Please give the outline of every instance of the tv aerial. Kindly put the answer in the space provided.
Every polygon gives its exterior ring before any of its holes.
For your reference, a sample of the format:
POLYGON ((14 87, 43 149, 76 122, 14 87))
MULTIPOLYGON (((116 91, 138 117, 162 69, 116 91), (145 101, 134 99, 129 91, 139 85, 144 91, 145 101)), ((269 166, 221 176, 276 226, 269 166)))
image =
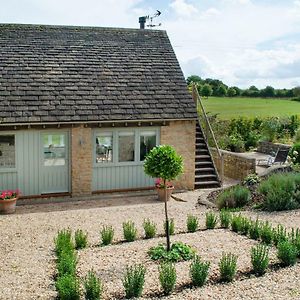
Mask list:
POLYGON ((156 10, 156 13, 154 15, 150 16, 149 15, 145 16, 139 18, 140 28, 141 29, 145 29, 145 25, 145 24, 148 19, 150 23, 146 25, 146 26, 151 28, 156 27, 162 26, 161 25, 161 23, 157 24, 153 24, 153 19, 154 19, 160 16, 161 14, 162 13, 158 10, 156 10))

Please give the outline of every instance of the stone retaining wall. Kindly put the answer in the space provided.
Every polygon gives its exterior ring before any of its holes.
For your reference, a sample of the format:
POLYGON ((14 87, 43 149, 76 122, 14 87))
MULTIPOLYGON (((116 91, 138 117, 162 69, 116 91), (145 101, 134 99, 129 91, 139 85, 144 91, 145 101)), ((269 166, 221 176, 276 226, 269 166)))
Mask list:
MULTIPOLYGON (((230 178, 240 180, 242 180, 248 175, 256 172, 256 160, 253 158, 248 158, 238 153, 228 152, 230 151, 221 150, 224 161, 224 176, 230 178)), ((221 176, 221 164, 218 158, 217 153, 215 149, 210 149, 213 158, 220 176, 221 176)))

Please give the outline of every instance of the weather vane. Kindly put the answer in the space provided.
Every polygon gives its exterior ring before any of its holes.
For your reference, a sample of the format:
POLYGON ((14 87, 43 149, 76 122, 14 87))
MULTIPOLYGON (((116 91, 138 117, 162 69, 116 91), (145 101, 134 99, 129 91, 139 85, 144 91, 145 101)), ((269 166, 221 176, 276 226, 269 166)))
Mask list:
POLYGON ((145 28, 146 19, 147 20, 151 21, 149 22, 151 23, 146 26, 151 28, 161 26, 161 23, 157 24, 153 24, 153 19, 160 16, 161 14, 162 13, 158 10, 156 10, 156 13, 152 16, 144 16, 139 18, 140 28, 143 29, 145 28))

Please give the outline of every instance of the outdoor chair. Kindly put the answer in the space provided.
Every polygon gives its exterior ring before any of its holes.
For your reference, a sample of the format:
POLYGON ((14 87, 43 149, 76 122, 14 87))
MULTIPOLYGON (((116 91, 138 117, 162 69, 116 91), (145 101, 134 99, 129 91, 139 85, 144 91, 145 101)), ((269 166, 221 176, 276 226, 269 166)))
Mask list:
POLYGON ((279 148, 276 153, 275 156, 271 156, 271 154, 268 158, 264 159, 257 159, 257 165, 266 166, 270 167, 271 166, 277 163, 281 164, 279 165, 285 164, 286 161, 289 153, 289 149, 287 148, 279 148))

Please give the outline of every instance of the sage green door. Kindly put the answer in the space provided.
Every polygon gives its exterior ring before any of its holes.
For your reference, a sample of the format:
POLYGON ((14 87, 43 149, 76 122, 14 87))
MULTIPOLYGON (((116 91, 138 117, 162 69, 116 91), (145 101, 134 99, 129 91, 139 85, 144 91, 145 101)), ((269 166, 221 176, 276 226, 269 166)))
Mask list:
POLYGON ((41 194, 69 192, 70 181, 69 174, 69 137, 68 132, 58 131, 54 131, 52 132, 42 132, 40 137, 41 141, 40 143, 41 147, 40 175, 40 188, 41 194))

